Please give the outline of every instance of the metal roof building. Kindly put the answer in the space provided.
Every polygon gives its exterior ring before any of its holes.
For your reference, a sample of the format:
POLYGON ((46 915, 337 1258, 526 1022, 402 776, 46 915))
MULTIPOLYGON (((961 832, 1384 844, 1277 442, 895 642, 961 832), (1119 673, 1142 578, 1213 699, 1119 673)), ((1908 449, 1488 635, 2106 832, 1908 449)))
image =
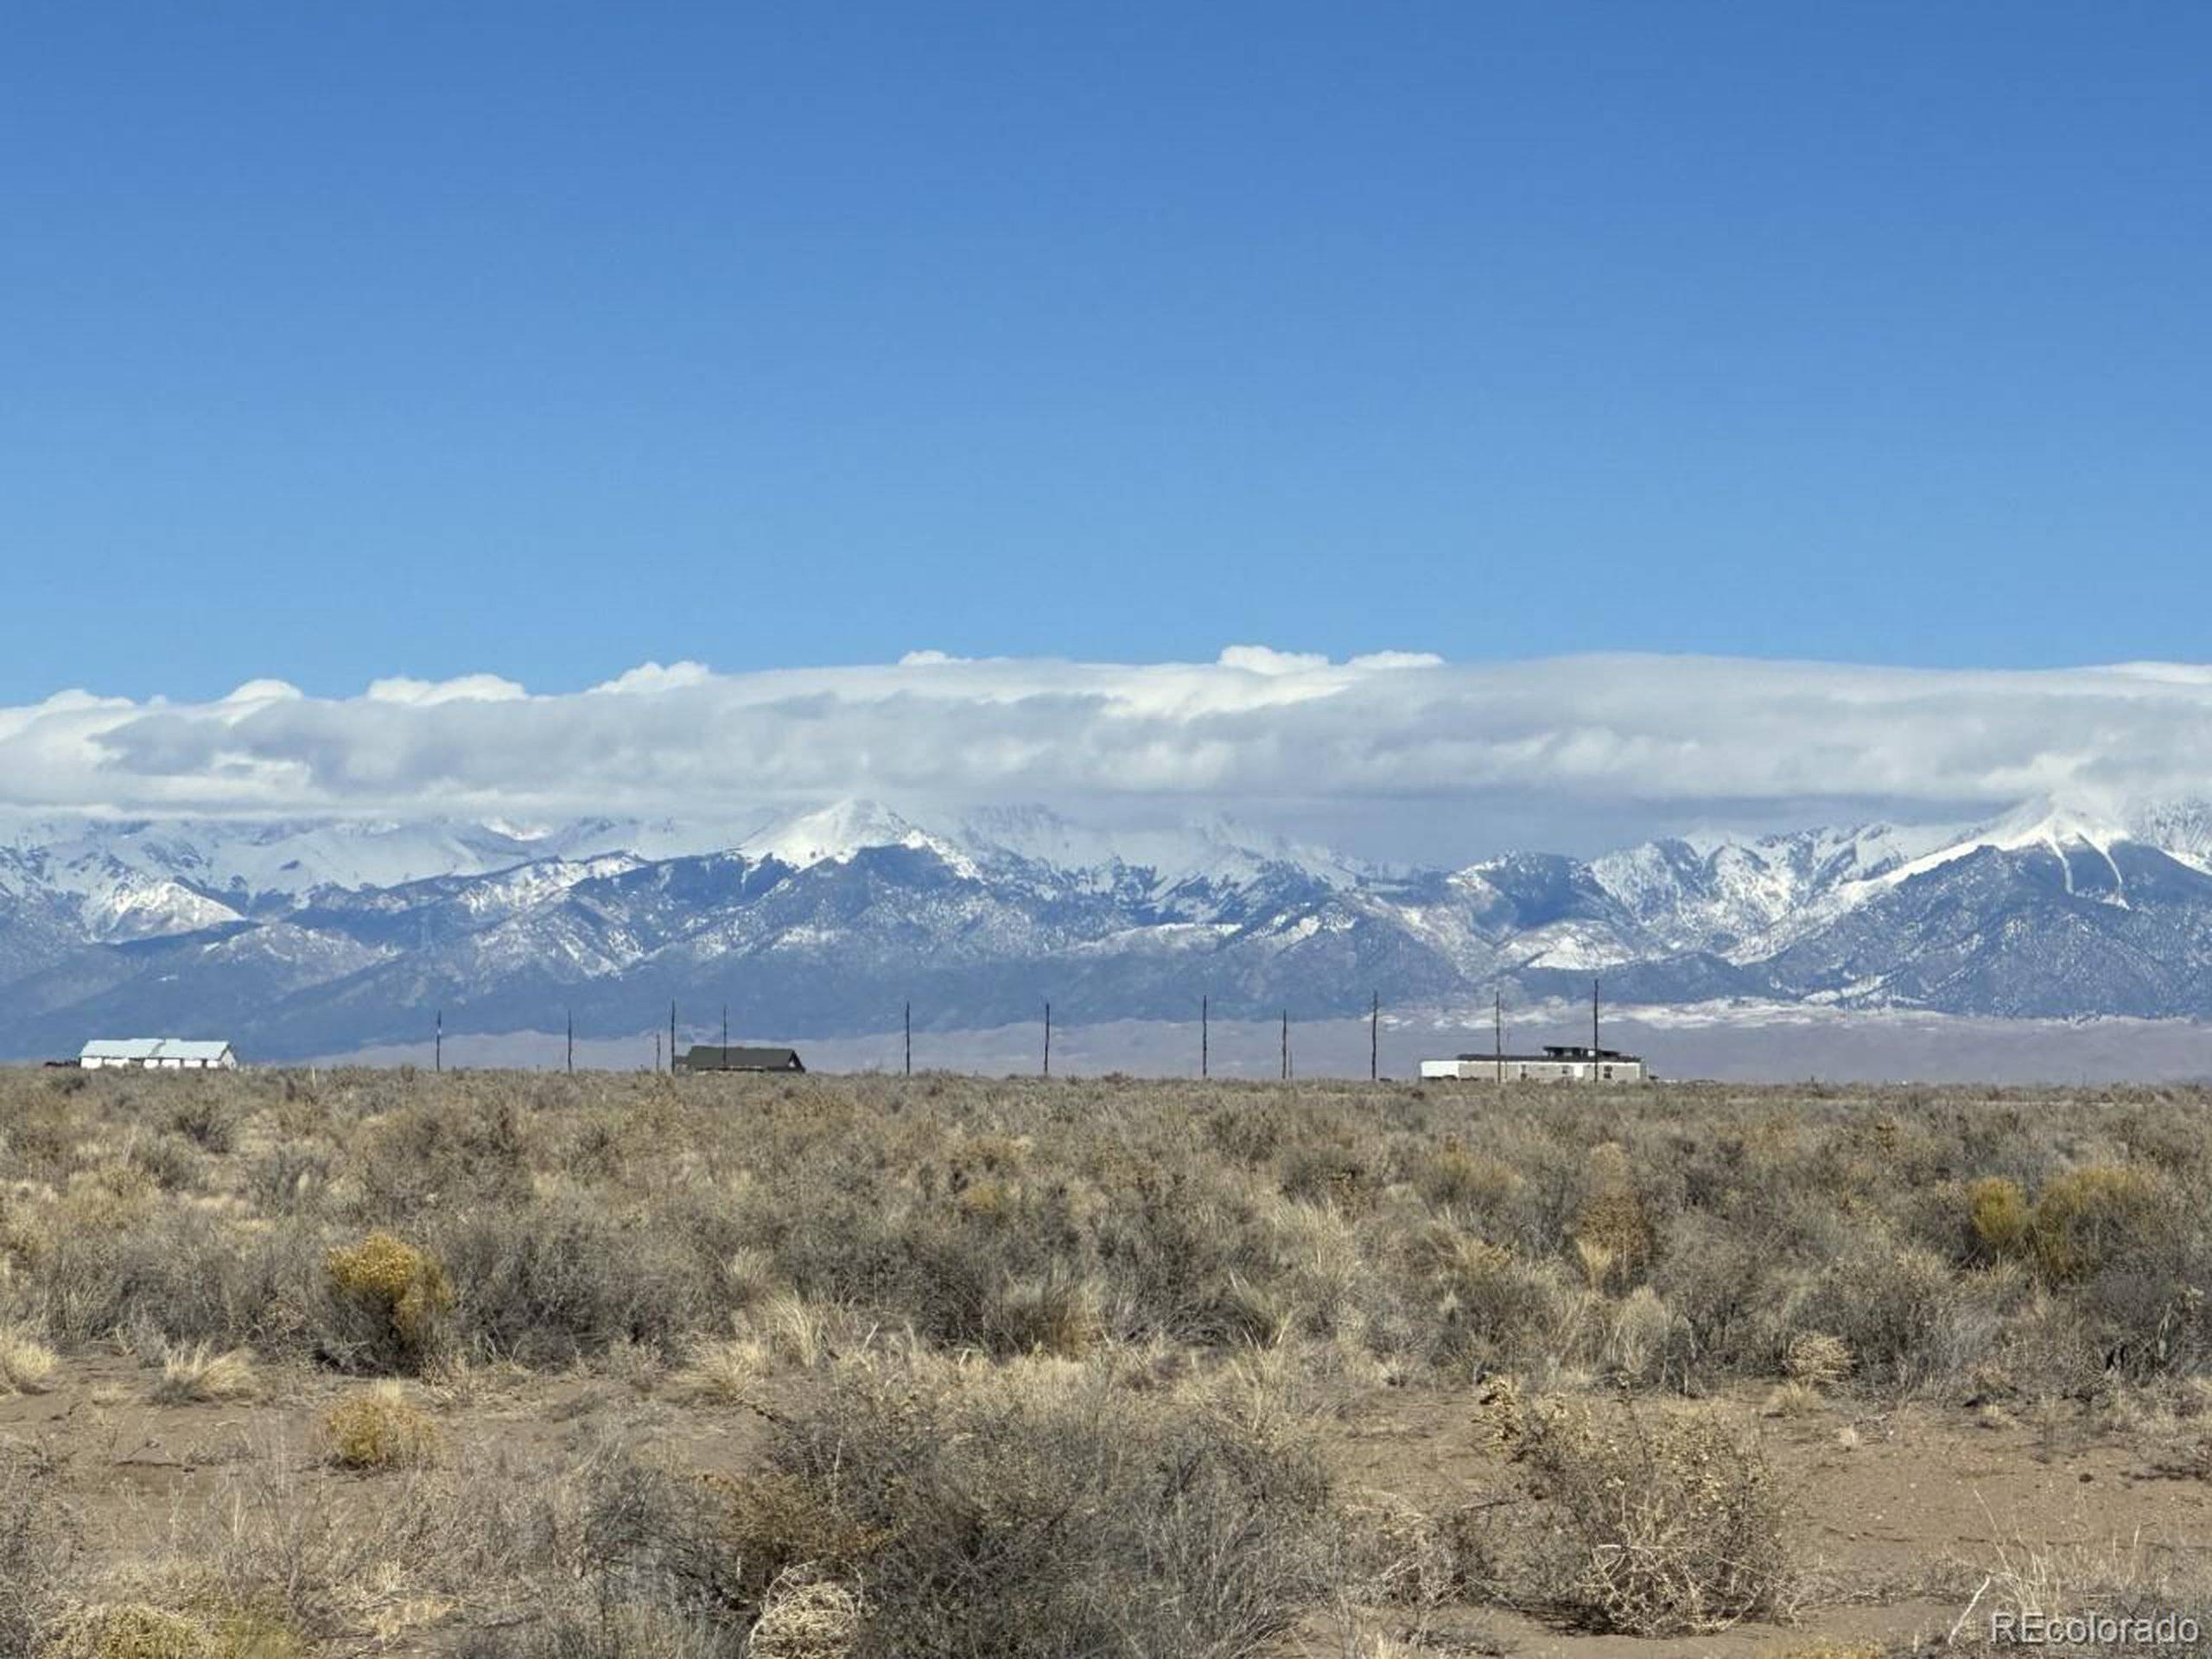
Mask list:
POLYGON ((741 1071, 803 1072, 805 1069, 797 1051, 789 1047, 694 1046, 676 1060, 673 1069, 679 1072, 741 1071))
POLYGON ((144 1038, 123 1039, 94 1039, 85 1043, 78 1063, 86 1069, 131 1068, 152 1070, 236 1069, 238 1063, 231 1045, 226 1041, 188 1039, 172 1038, 144 1038))
POLYGON ((1581 1045, 1544 1045, 1540 1054, 1463 1053, 1452 1059, 1421 1061, 1421 1077, 1426 1080, 1449 1080, 1639 1082, 1648 1080, 1648 1069, 1642 1058, 1611 1049, 1581 1045))

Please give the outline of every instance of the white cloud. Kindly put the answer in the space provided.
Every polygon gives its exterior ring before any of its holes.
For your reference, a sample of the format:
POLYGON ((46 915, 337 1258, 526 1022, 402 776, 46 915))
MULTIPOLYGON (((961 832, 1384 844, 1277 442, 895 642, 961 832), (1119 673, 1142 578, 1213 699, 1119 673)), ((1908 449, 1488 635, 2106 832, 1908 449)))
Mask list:
POLYGON ((368 701, 426 707, 454 701, 514 701, 528 695, 521 685, 493 674, 474 674, 441 682, 430 682, 403 677, 372 680, 365 693, 368 701))
POLYGON ((1224 648, 1218 658, 1219 666, 1268 675, 1294 674, 1327 667, 1329 659, 1319 654, 1284 652, 1263 645, 1239 645, 1224 648))
POLYGON ((657 662, 649 662, 590 689, 595 694, 652 694, 702 683, 713 678, 711 671, 702 664, 684 659, 665 666, 657 662))
POLYGON ((2036 671, 1931 671, 1688 658, 1609 656, 1471 665, 1389 652, 1342 662, 1243 645, 1210 664, 1115 664, 919 655, 897 664, 717 674, 697 664, 647 664, 584 692, 536 695, 492 674, 445 681, 381 679, 353 698, 308 697, 278 682, 251 681, 217 702, 137 702, 73 691, 0 713, 0 804, 37 809, 238 813, 726 814, 769 804, 863 794, 904 804, 1046 801, 1077 816, 1228 810, 1294 832, 1319 829, 1389 856, 1446 828, 1479 849, 1509 839, 1581 847, 1694 822, 1744 823, 1986 811, 2047 794, 2089 803, 2212 791, 2212 670, 2165 664, 2036 671))
POLYGON ((259 678, 241 683, 220 701, 231 705, 249 705, 274 701, 298 699, 305 695, 299 688, 285 681, 270 678, 259 678))
POLYGON ((1403 668, 1424 668, 1443 666, 1446 659, 1435 653, 1385 651, 1351 657, 1346 665, 1356 670, 1403 668))

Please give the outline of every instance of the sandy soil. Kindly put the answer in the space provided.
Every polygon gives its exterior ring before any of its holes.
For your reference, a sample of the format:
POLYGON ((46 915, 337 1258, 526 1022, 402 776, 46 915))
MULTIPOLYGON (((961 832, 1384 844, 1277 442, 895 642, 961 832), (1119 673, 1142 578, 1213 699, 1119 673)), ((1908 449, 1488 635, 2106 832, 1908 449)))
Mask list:
MULTIPOLYGON (((2212 1549, 2212 1483, 2176 1467, 2156 1438, 2098 1427, 2069 1408, 2034 1421, 1916 1405, 1879 1413, 1839 1403, 1777 1417, 1748 1395, 1721 1402, 1730 1415, 1756 1425, 1792 1489, 1808 1586, 1798 1623, 1673 1641, 1579 1635, 1497 1609, 1348 1607, 1318 1612, 1287 1652, 1306 1659, 1345 1654, 1361 1636, 1388 1635, 1435 1653, 1512 1653, 1531 1659, 1608 1659, 1778 1654, 1816 1638, 1941 1638, 2004 1550, 2110 1548, 2117 1541, 2178 1552, 2212 1549)), ((175 1551, 194 1553, 229 1468, 273 1452, 308 1478, 359 1488, 362 1479, 321 1465, 311 1455, 314 1423, 339 1396, 365 1384, 303 1373, 267 1372, 268 1395, 250 1404, 149 1404, 153 1371, 128 1358, 94 1352, 67 1357, 45 1393, 0 1398, 0 1435, 36 1444, 57 1459, 88 1550, 111 1565, 145 1567, 175 1551)), ((611 1427, 699 1469, 741 1469, 760 1456, 766 1426, 746 1411, 702 1409, 673 1400, 652 1381, 578 1372, 556 1376, 497 1375, 460 1392, 415 1389, 453 1446, 496 1453, 520 1467, 557 1468, 611 1427)), ((1473 1502, 1512 1503, 1512 1471, 1472 1429, 1473 1391, 1415 1388, 1371 1391, 1344 1403, 1327 1441, 1344 1496, 1355 1503, 1396 1500, 1433 1513, 1473 1502)), ((380 1651, 400 1655, 446 1651, 461 1614, 420 1608, 410 1629, 390 1630, 380 1651)))
MULTIPOLYGON (((2166 1448, 2148 1438, 2097 1428, 2070 1407, 2031 1424, 1993 1414, 1914 1406, 1879 1413, 1837 1403, 1798 1414, 1768 1415, 1762 1396, 1747 1395, 1721 1402, 1729 1415, 1756 1427, 1791 1488, 1806 1582, 1797 1623, 1670 1641, 1585 1636, 1496 1609, 1462 1609, 1421 1622, 1400 1611, 1360 1610, 1366 1629, 1420 1639, 1435 1652, 1508 1652, 1533 1659, 1614 1659, 1784 1653, 1818 1640, 1899 1642, 1947 1635, 2002 1554, 2053 1549, 2110 1550, 2115 1543, 2198 1554, 2212 1549, 2212 1483, 2173 1471, 2166 1448)), ((1433 1510, 1512 1491, 1509 1473, 1468 1429, 1474 1401, 1470 1395, 1410 1389, 1369 1395, 1352 1406, 1332 1448, 1346 1492, 1388 1494, 1433 1510)), ((1342 1616, 1311 1630, 1304 1655, 1342 1653, 1342 1616)))

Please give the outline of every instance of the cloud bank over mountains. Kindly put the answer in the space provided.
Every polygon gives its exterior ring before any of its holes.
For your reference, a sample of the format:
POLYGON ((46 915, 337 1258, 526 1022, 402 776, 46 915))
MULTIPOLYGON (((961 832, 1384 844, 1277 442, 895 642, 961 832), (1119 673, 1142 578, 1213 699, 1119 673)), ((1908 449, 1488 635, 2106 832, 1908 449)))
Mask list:
POLYGON ((0 806, 37 812, 562 816, 613 812, 705 817, 772 803, 862 794, 893 802, 945 804, 1036 800, 1099 821, 1228 810, 1287 831, 1322 833, 1376 857, 1424 856, 1415 824, 1503 825, 1497 835, 1565 849, 1704 823, 1747 826, 1821 819, 1974 817, 2032 798, 2100 808, 2212 790, 2212 667, 2152 664, 2038 671, 1923 670, 1688 657, 1613 655, 1457 664, 1426 654, 1382 652, 1345 661, 1237 645, 1210 664, 1086 664, 1044 659, 963 659, 918 651, 897 664, 720 673, 696 663, 648 664, 586 690, 542 695, 488 673, 446 681, 382 678, 354 697, 310 696, 280 681, 252 680, 212 702, 137 702, 73 690, 0 713, 0 806))

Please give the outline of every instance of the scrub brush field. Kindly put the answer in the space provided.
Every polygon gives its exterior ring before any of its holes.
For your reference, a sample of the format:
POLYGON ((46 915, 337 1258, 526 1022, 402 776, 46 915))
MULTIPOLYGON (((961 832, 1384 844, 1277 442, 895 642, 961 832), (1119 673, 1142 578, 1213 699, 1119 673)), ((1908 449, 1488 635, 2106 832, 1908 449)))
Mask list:
POLYGON ((1991 1632, 2048 1618, 2155 1652, 2184 1621, 2212 1626, 2211 1128, 2199 1093, 1368 1084, 335 1071, 166 1075, 0 1072, 0 1652, 52 1659, 284 1659, 386 1653, 522 1659, 819 1659, 1001 1656, 1707 1655, 1836 1659, 1990 1649, 1991 1632))

